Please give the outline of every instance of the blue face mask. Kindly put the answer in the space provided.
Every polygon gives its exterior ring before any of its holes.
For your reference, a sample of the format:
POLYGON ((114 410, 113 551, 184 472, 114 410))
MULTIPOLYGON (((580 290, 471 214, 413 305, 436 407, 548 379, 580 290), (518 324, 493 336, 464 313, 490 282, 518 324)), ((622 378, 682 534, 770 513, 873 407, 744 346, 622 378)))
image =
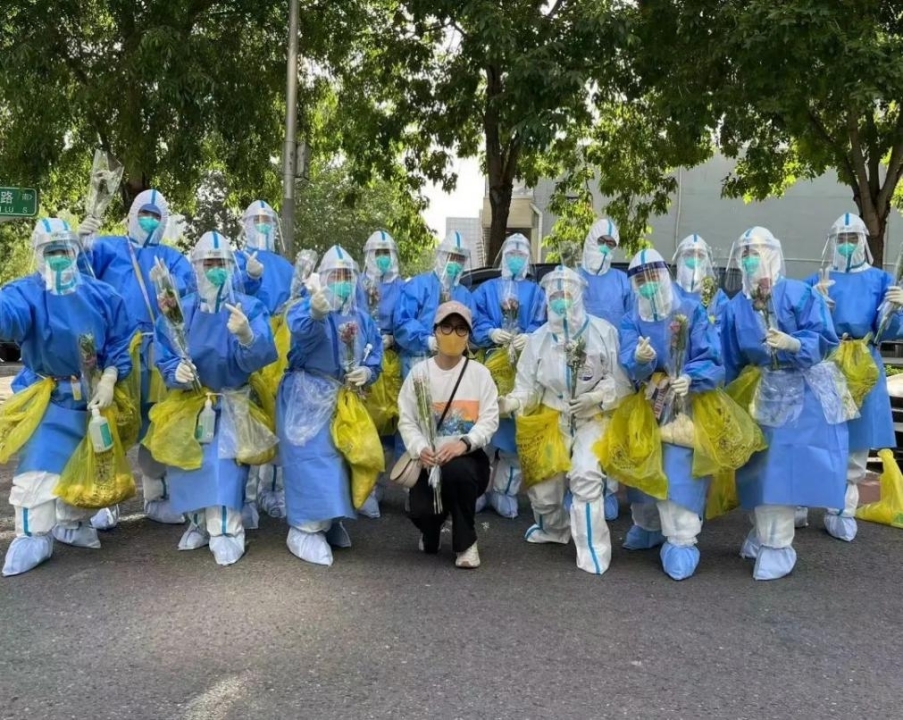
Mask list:
POLYGON ((693 257, 684 259, 684 263, 687 268, 694 270, 698 267, 699 262, 697 258, 693 257))
POLYGON ((748 274, 753 274, 759 269, 761 262, 761 258, 757 256, 749 256, 742 258, 742 264, 744 271, 748 274))
POLYGON ((572 300, 564 297, 550 299, 549 307, 551 311, 557 315, 562 316, 566 315, 572 304, 572 300))
POLYGON ((511 272, 512 276, 518 277, 526 265, 526 258, 519 256, 508 257, 506 262, 508 270, 511 272))
POLYGON ((457 278, 461 274, 463 270, 462 264, 457 262, 447 262, 445 269, 445 274, 449 277, 453 279, 457 278))
POLYGON ((208 281, 215 287, 220 288, 224 286, 229 276, 228 271, 224 268, 218 267, 216 268, 211 268, 205 271, 205 275, 208 281))
POLYGON ((846 243, 837 246, 838 253, 845 258, 850 258, 855 253, 857 245, 846 243))
POLYGON ((330 289, 334 296, 343 303, 350 298, 353 290, 353 284, 349 281, 341 281, 330 284, 330 289))
POLYGON ((381 274, 386 274, 391 269, 392 261, 391 256, 379 256, 375 258, 375 263, 377 268, 381 274))
POLYGON ((141 229, 146 233, 148 237, 154 233, 160 224, 160 220, 156 218, 147 216, 138 217, 138 223, 141 229))
POLYGON ((659 282, 647 282, 638 288, 638 292, 644 299, 652 299, 659 293, 659 282))

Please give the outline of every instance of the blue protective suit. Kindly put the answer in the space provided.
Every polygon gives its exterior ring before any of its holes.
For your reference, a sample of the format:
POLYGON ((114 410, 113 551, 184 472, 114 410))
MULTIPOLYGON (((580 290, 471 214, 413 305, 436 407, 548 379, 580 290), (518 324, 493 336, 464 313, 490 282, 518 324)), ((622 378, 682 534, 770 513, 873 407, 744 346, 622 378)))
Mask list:
MULTIPOLYGON (((440 302, 441 283, 435 272, 431 271, 413 278, 402 287, 395 310, 393 326, 394 330, 393 334, 401 355, 403 377, 406 377, 412 366, 417 362, 430 356, 428 340, 433 336, 434 317, 440 302)), ((467 288, 457 284, 451 294, 451 299, 460 302, 469 308, 473 315, 475 334, 483 329, 472 295, 467 288)))
POLYGON ((287 517, 290 526, 297 527, 305 523, 356 517, 351 497, 348 469, 331 438, 331 415, 302 446, 291 442, 288 421, 293 417, 311 418, 314 414, 306 405, 325 401, 327 394, 334 407, 334 393, 344 378, 343 351, 338 333, 343 323, 356 322, 358 329, 358 348, 371 345, 371 352, 361 364, 371 370, 370 384, 379 377, 382 359, 382 344, 379 331, 369 314, 358 308, 348 315, 331 313, 323 320, 314 320, 310 313, 310 300, 306 299, 292 306, 285 316, 291 335, 291 345, 288 357, 288 369, 280 385, 277 400, 277 433, 279 437, 279 463, 284 469, 287 517), (293 414, 288 413, 293 405, 293 414))
MULTIPOLYGON (((836 303, 832 314, 835 330, 838 336, 847 335, 855 339, 861 339, 870 333, 875 337, 880 319, 879 310, 886 292, 895 283, 889 274, 877 268, 869 268, 861 272, 847 273, 832 270, 830 277, 835 283, 829 287, 829 296, 836 303)), ((850 452, 896 447, 896 442, 884 363, 877 348, 870 344, 870 351, 879 369, 878 383, 866 396, 860 409, 860 417, 848 422, 850 452)), ((889 341, 903 339, 903 314, 898 313, 893 316, 882 338, 889 341)), ((816 273, 805 281, 814 287, 820 280, 816 273)))
POLYGON ((596 275, 581 267, 578 271, 587 284, 583 297, 584 305, 588 314, 607 320, 616 328, 620 328, 622 318, 633 305, 633 297, 629 279, 624 272, 615 268, 611 268, 603 274, 596 275))
POLYGON ((294 267, 290 262, 275 252, 264 250, 255 251, 258 259, 264 266, 264 271, 262 276, 256 280, 249 277, 246 270, 247 261, 250 253, 245 250, 235 253, 236 264, 243 280, 245 293, 254 297, 261 301, 270 315, 274 314, 289 300, 294 267))
POLYGON ((17 472, 41 471, 60 474, 85 433, 88 419, 86 405, 89 400, 87 387, 80 380, 79 336, 93 334, 99 369, 116 366, 121 381, 133 370, 128 352, 131 330, 123 300, 111 287, 90 277, 82 277, 75 291, 64 296, 46 292, 43 278, 36 274, 9 283, 0 290, 0 337, 19 343, 27 373, 22 375, 22 389, 37 380, 38 376, 59 378, 51 397, 51 402, 37 430, 21 451, 17 472))
MULTIPOLYGON (((249 321, 254 337, 250 346, 245 347, 226 329, 230 313, 225 309, 212 313, 199 310, 199 295, 191 294, 181 300, 185 317, 188 349, 202 385, 213 392, 241 389, 247 385, 250 375, 276 360, 277 355, 266 309, 259 300, 240 294, 236 298, 249 321)), ((215 439, 204 447, 203 466, 195 471, 168 467, 169 490, 174 510, 179 513, 187 513, 213 506, 222 506, 241 511, 248 468, 237 464, 233 459, 219 459, 217 450, 221 429, 222 400, 217 397, 215 407, 217 418, 215 439)), ((180 361, 179 355, 168 339, 163 319, 158 321, 158 367, 168 387, 182 387, 175 379, 175 373, 180 361)))
POLYGON ((370 304, 364 278, 362 275, 358 281, 356 293, 356 304, 358 308, 368 309, 376 324, 381 334, 394 335, 394 315, 405 284, 404 280, 398 277, 389 282, 379 284, 379 297, 375 315, 370 308, 370 304))
MULTIPOLYGON (((747 464, 737 472, 737 488, 741 504, 746 511, 762 505, 833 507, 843 507, 848 451, 848 434, 846 424, 828 424, 821 404, 809 385, 803 381, 800 414, 780 427, 761 426, 769 449, 754 455, 747 464)), ((783 279, 774 286, 772 298, 779 329, 801 341, 799 353, 777 351, 777 358, 781 367, 802 373, 825 359, 839 344, 825 303, 809 286, 797 280, 783 279)), ((722 339, 727 382, 734 380, 745 366, 752 364, 764 368, 771 368, 772 355, 765 343, 765 323, 742 292, 730 301, 725 312, 722 339)))

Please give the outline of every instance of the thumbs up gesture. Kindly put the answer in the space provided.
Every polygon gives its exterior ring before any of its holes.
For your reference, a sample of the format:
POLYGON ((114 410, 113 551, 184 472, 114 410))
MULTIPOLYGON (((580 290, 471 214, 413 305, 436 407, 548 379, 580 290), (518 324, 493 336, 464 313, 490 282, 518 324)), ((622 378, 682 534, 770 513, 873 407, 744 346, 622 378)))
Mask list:
POLYGON ((251 344, 253 340, 253 334, 247 316, 242 312, 240 303, 234 306, 229 304, 225 304, 226 309, 229 311, 230 315, 227 323, 227 327, 230 333, 237 337, 237 338, 242 345, 247 346, 251 344))

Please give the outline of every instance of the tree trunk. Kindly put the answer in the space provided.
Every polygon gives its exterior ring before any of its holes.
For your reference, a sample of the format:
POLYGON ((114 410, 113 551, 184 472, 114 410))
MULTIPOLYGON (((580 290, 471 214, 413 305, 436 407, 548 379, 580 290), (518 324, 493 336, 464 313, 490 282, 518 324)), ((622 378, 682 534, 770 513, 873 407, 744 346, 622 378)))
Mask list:
POLYGON ((510 179, 507 183, 502 179, 497 180, 490 177, 490 186, 489 197, 491 212, 491 220, 489 241, 485 260, 487 265, 492 266, 499 254, 507 234, 507 222, 510 209, 513 187, 513 183, 510 179))

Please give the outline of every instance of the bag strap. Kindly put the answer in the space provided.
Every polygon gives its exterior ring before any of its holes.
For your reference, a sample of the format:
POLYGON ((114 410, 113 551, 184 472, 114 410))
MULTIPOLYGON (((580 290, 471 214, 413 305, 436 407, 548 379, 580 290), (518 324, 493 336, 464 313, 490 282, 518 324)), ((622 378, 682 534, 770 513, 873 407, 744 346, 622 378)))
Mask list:
POLYGON ((469 363, 470 358, 465 358, 464 365, 458 377, 451 394, 437 424, 437 432, 441 427, 448 413, 456 393, 460 385, 461 381, 469 363))
POLYGON ((136 254, 130 239, 126 238, 128 245, 133 270, 148 311, 152 326, 155 326, 156 320, 156 315, 154 312, 146 286, 141 269, 138 263, 136 254))

